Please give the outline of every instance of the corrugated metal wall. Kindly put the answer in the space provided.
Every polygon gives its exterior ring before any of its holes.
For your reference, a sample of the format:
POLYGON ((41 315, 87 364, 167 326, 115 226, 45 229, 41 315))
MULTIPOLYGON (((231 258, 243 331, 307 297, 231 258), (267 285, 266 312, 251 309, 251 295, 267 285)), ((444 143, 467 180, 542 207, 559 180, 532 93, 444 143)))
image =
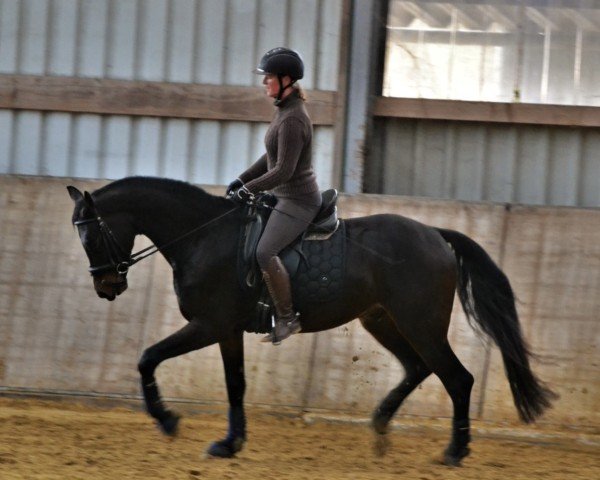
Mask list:
POLYGON ((475 201, 507 202, 537 205, 552 205, 594 207, 600 207, 600 129, 525 125, 510 125, 424 120, 392 119, 377 119, 372 153, 367 169, 366 189, 371 192, 475 201))
MULTIPOLYGON (((306 89, 337 90, 342 0, 0 0, 0 74, 53 75, 229 85, 259 85, 261 79, 251 73, 263 52, 275 46, 286 45, 301 51, 308 68, 302 84, 306 89)), ((160 175, 206 184, 227 183, 262 153, 266 125, 250 123, 33 112, 0 111, 0 173, 31 174, 84 177, 117 178, 131 174, 160 175)), ((323 187, 331 184, 334 139, 332 127, 316 127, 315 132, 315 165, 323 187)))

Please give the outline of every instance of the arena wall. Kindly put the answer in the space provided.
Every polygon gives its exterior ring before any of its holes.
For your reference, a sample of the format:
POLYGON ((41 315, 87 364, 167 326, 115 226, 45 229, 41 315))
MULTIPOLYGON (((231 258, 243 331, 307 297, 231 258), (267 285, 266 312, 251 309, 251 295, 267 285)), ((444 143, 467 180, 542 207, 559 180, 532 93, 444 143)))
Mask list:
MULTIPOLYGON (((129 274, 129 291, 112 304, 96 297, 86 270, 87 260, 70 223, 72 205, 64 186, 71 184, 90 191, 106 182, 10 176, 0 176, 0 391, 138 397, 137 361, 143 349, 184 325, 171 285, 171 269, 158 254, 136 265, 129 274)), ((600 426, 600 380, 598 376, 600 324, 600 210, 473 203, 377 195, 341 196, 339 214, 346 218, 383 212, 399 213, 432 225, 455 229, 476 239, 508 274, 516 293, 524 334, 539 357, 533 364, 535 370, 561 397, 543 420, 552 423, 600 426)), ((365 414, 399 381, 403 371, 394 358, 377 344, 356 322, 319 334, 295 336, 277 348, 259 343, 258 335, 246 335, 247 401, 252 404, 365 414)), ((457 354, 476 379, 472 400, 472 417, 496 422, 517 420, 498 350, 472 331, 456 301, 449 339, 457 354)), ((227 400, 219 351, 215 346, 164 363, 156 373, 166 398, 219 404, 227 400)), ((437 378, 429 378, 406 402, 401 412, 414 415, 451 416, 451 403, 437 378)), ((209 188, 214 194, 223 189, 209 188)))

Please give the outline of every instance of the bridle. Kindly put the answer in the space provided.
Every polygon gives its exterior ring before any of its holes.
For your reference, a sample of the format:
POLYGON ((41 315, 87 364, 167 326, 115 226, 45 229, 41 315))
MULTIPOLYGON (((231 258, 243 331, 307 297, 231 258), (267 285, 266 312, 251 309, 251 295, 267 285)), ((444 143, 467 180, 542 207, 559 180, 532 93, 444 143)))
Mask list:
POLYGON ((95 222, 98 224, 103 246, 109 260, 108 263, 98 266, 89 265, 88 271, 93 275, 107 271, 115 271, 118 275, 126 276, 131 266, 159 251, 161 251, 192 234, 202 229, 226 216, 240 208, 238 205, 224 213, 164 244, 159 247, 153 244, 133 254, 128 254, 118 241, 116 237, 108 225, 98 213, 95 217, 74 221, 73 225, 77 227, 95 222))
POLYGON ((87 270, 93 275, 106 271, 113 270, 118 274, 123 275, 127 274, 130 266, 133 265, 131 255, 128 255, 124 248, 120 244, 111 230, 104 220, 99 215, 92 218, 84 219, 73 222, 76 227, 93 223, 98 223, 103 246, 110 262, 99 266, 90 266, 87 270))

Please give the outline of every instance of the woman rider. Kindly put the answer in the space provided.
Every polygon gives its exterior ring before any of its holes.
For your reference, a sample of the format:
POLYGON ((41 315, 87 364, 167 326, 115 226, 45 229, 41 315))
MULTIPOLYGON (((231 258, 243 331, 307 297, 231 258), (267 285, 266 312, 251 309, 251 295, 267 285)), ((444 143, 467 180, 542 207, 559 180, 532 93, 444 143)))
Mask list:
POLYGON ((287 48, 279 47, 268 51, 263 57, 254 72, 264 76, 263 82, 268 96, 272 98, 277 109, 265 136, 266 152, 234 181, 227 187, 227 194, 239 201, 246 202, 259 192, 270 191, 278 198, 276 209, 271 214, 257 247, 256 258, 275 306, 276 320, 273 331, 261 340, 276 344, 301 330, 299 315, 293 309, 290 280, 286 269, 278 255, 283 249, 304 232, 321 207, 321 196, 312 165, 312 124, 305 107, 303 92, 295 82, 303 77, 304 65, 299 53, 287 48))

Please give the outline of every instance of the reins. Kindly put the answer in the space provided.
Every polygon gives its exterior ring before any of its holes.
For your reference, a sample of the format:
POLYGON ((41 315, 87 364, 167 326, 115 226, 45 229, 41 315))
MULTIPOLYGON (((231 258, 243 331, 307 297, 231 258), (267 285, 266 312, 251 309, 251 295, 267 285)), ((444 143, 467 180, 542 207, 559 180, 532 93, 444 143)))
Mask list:
POLYGON ((172 240, 158 247, 154 244, 130 255, 130 266, 131 266, 148 257, 167 248, 185 238, 216 222, 222 218, 239 209, 239 205, 195 228, 172 240), (145 252, 149 252, 144 255, 145 252))
POLYGON ((92 274, 114 268, 118 274, 127 275, 129 268, 142 260, 151 256, 160 251, 162 251, 185 238, 203 229, 235 211, 239 209, 238 205, 224 213, 160 246, 153 244, 137 252, 127 255, 108 225, 99 214, 95 217, 76 221, 73 224, 78 227, 87 223, 97 222, 99 226, 104 246, 108 254, 110 263, 95 267, 91 266, 87 270, 92 274), (120 253, 122 258, 126 257, 125 261, 118 258, 120 253))
MULTIPOLYGON (((235 207, 216 217, 171 240, 164 244, 159 246, 153 244, 137 252, 127 255, 125 250, 120 244, 108 225, 99 214, 92 218, 75 221, 74 225, 78 227, 87 223, 97 222, 99 226, 103 243, 109 258, 110 263, 94 267, 90 265, 88 270, 92 275, 102 271, 114 268, 117 273, 122 275, 126 275, 130 267, 160 251, 163 251, 171 246, 201 230, 215 223, 221 219, 239 209, 241 205, 236 205, 235 207)), ((344 238, 358 247, 368 252, 372 255, 391 265, 396 265, 404 262, 404 260, 394 260, 349 237, 348 235, 343 234, 344 238)), ((266 208, 295 219, 297 218, 292 215, 266 203, 254 202, 253 204, 259 208, 266 208)), ((307 225, 318 227, 318 224, 309 221, 307 225)))

